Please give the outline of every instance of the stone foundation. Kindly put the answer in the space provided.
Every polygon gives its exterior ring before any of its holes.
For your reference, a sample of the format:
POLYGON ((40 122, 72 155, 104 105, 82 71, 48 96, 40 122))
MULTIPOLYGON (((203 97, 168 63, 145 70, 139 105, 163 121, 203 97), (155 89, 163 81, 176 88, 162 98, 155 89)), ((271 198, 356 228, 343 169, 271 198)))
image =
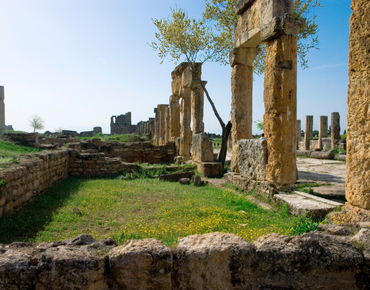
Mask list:
POLYGON ((236 235, 223 233, 213 233, 189 236, 181 239, 176 249, 171 249, 158 240, 152 239, 128 241, 120 247, 110 238, 98 242, 88 235, 84 235, 62 242, 36 244, 14 243, 8 246, 0 246, 0 289, 87 289, 112 290, 125 289, 129 290, 190 289, 244 289, 248 290, 259 289, 366 289, 370 286, 368 253, 369 245, 365 243, 361 252, 350 241, 362 241, 361 237, 369 235, 370 229, 363 229, 354 237, 336 236, 322 232, 314 232, 294 237, 271 234, 260 238, 251 245, 236 235))
POLYGON ((9 164, 10 168, 2 169, 0 173, 0 179, 4 184, 0 186, 1 193, 0 196, 0 216, 22 207, 26 202, 36 196, 44 193, 44 191, 52 186, 58 181, 67 178, 70 159, 74 151, 69 149, 56 152, 47 152, 22 155, 18 157, 18 164, 9 164))

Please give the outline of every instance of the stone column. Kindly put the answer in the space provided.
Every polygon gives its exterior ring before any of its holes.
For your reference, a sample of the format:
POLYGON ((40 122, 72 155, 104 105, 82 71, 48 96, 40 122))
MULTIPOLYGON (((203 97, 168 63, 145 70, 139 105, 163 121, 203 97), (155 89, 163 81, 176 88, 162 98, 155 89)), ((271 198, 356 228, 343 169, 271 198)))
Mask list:
POLYGON ((190 159, 191 136, 191 92, 190 88, 185 88, 180 90, 181 104, 181 122, 180 139, 180 143, 179 154, 183 159, 184 162, 190 159))
POLYGON ((0 86, 0 133, 5 133, 5 107, 4 100, 5 96, 4 91, 4 86, 0 86))
POLYGON ((168 106, 169 105, 161 104, 157 106, 157 111, 159 116, 158 121, 158 141, 158 145, 162 145, 165 144, 165 132, 166 128, 165 117, 165 111, 168 106))
POLYGON ((267 141, 268 157, 266 168, 266 179, 280 187, 288 186, 296 183, 296 148, 297 136, 296 132, 297 120, 296 112, 297 100, 296 94, 297 88, 297 36, 288 34, 274 39, 267 42, 266 49, 264 92, 264 96, 265 112, 263 120, 264 130, 265 137, 267 141))
POLYGON ((313 117, 312 115, 309 115, 305 116, 305 133, 304 138, 305 150, 310 150, 310 142, 313 138, 313 117))
POLYGON ((238 145, 238 141, 242 139, 252 139, 252 111, 253 77, 253 62, 259 50, 255 48, 244 48, 240 47, 233 50, 230 54, 230 63, 232 67, 231 84, 232 97, 231 112, 231 117, 232 129, 231 133, 232 139, 232 150, 231 171, 238 172, 237 159, 238 145))
POLYGON ((335 149, 336 140, 337 140, 341 139, 340 132, 340 116, 338 112, 332 112, 331 115, 331 148, 332 150, 335 149))
POLYGON ((174 141, 174 138, 180 137, 180 111, 179 96, 177 95, 171 95, 170 98, 169 111, 170 109, 170 141, 174 141))
POLYGON ((319 149, 321 149, 323 148, 322 141, 323 138, 327 137, 328 129, 328 117, 326 116, 320 116, 319 119, 319 149))
POLYGON ((157 108, 155 108, 154 111, 155 115, 154 128, 154 132, 155 134, 153 140, 155 145, 159 145, 159 126, 160 122, 159 118, 160 120, 159 112, 157 108))
MULTIPOLYGON (((191 109, 192 113, 193 129, 193 134, 198 134, 204 132, 204 125, 203 121, 204 109, 204 92, 203 88, 201 84, 201 75, 202 63, 195 63, 192 65, 191 76, 191 80, 189 85, 191 89, 191 99, 192 105, 191 109)), ((204 86, 207 82, 203 82, 204 86)), ((186 71, 183 72, 186 73, 186 71)))
POLYGON ((299 149, 299 143, 301 140, 301 120, 297 120, 297 125, 296 130, 297 138, 296 136, 297 140, 297 149, 299 149))
POLYGON ((170 109, 168 105, 165 111, 165 126, 166 124, 165 129, 166 127, 165 134, 165 142, 166 144, 169 140, 170 142, 170 109))
POLYGON ((350 207, 360 212, 363 221, 370 221, 370 118, 370 61, 370 52, 369 47, 370 39, 369 34, 370 28, 370 24, 368 11, 370 11, 370 2, 367 0, 352 1, 352 7, 353 12, 350 19, 349 58, 349 76, 347 126, 347 152, 346 175, 346 198, 350 207))
POLYGON ((191 96, 192 108, 193 132, 193 134, 198 134, 204 132, 204 124, 203 120, 204 110, 204 91, 200 83, 201 82, 193 82, 191 88, 192 92, 191 96))

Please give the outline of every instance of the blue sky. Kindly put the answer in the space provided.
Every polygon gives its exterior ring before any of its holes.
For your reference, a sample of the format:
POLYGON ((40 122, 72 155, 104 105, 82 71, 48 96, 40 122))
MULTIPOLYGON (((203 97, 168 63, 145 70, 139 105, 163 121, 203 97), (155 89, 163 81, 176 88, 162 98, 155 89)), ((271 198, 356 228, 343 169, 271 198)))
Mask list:
MULTIPOLYGON (((6 125, 13 125, 15 130, 32 131, 28 124, 28 119, 36 113, 45 120, 45 130, 53 131, 58 128, 82 131, 92 130, 93 126, 102 126, 104 134, 110 132, 110 117, 131 111, 133 124, 154 116, 153 109, 159 104, 166 104, 171 94, 171 72, 176 66, 168 59, 160 66, 160 59, 148 44, 154 39, 155 27, 152 23, 152 18, 166 18, 170 13, 170 7, 181 7, 188 11, 189 16, 200 16, 204 8, 204 0, 35 0, 0 0, 0 85, 5 86, 6 125)), ((309 54, 309 69, 298 71, 298 119, 302 119, 302 129, 304 129, 304 115, 314 115, 314 129, 318 129, 319 115, 330 116, 331 112, 340 112, 342 132, 346 127, 348 72, 348 44, 350 8, 350 0, 322 0, 323 7, 316 10, 319 26, 320 49, 309 54)), ((208 81, 207 88, 225 122, 230 119, 231 90, 230 85, 231 68, 214 63, 204 63, 202 79, 208 81)), ((262 120, 264 111, 263 100, 263 77, 255 77, 253 103, 253 120, 262 120)), ((220 132, 219 124, 205 99, 205 132, 220 132)), ((254 125, 254 134, 259 132, 254 125)))

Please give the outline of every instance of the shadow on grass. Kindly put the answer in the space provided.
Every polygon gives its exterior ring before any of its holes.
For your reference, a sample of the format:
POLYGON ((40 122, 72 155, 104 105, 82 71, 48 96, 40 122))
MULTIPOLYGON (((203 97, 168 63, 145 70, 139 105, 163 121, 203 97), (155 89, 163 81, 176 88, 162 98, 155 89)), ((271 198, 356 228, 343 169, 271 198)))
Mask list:
POLYGON ((0 217, 0 243, 8 244, 17 241, 28 241, 36 236, 39 231, 43 230, 48 223, 52 220, 53 213, 63 206, 70 197, 77 192, 84 181, 84 179, 78 179, 73 177, 69 177, 64 180, 57 183, 51 188, 46 191, 43 195, 38 196, 31 202, 27 204, 20 209, 5 216, 0 217))

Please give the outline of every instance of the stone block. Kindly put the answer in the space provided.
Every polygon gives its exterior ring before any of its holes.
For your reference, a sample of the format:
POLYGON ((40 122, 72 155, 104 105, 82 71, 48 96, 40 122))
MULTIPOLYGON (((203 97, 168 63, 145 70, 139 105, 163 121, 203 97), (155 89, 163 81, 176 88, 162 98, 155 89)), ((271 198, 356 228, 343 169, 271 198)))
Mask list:
POLYGON ((222 176, 223 174, 223 170, 222 163, 218 162, 202 162, 197 164, 197 168, 198 172, 206 177, 213 177, 222 176))
POLYGON ((250 270, 252 266, 254 253, 251 245, 236 235, 216 232, 202 235, 194 235, 187 237, 181 239, 179 244, 174 253, 173 270, 173 283, 176 289, 253 289, 248 287, 253 277, 247 274, 250 270))
POLYGON ((211 144, 208 135, 204 132, 199 134, 194 134, 192 138, 192 158, 193 162, 213 162, 213 148, 211 144))
POLYGON ((237 159, 239 171, 242 176, 247 178, 251 180, 264 181, 266 180, 266 175, 267 153, 267 144, 266 140, 244 139, 246 140, 240 140, 238 144, 238 154, 237 159))
POLYGON ((274 195, 274 198, 277 203, 282 204, 287 203, 289 206, 289 210, 291 214, 296 215, 307 214, 311 216, 319 218, 324 216, 335 208, 343 206, 343 204, 326 199, 314 196, 303 192, 295 191, 294 194, 285 194, 281 193, 274 195))
POLYGON ((172 251, 161 242, 154 239, 147 239, 145 240, 130 240, 122 246, 114 248, 109 252, 110 273, 114 281, 123 289, 132 290, 143 289, 154 290, 156 289, 171 290, 172 251))

